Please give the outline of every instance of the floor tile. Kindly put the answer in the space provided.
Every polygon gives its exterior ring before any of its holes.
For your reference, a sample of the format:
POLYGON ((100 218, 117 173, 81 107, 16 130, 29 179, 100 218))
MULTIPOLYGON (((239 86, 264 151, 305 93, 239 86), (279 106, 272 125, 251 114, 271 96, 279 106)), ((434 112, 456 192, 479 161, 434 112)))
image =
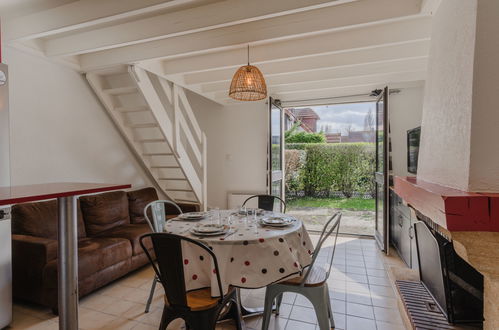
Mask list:
POLYGON ((380 321, 376 321, 377 329, 378 330, 406 330, 405 326, 404 326, 400 324, 394 324, 380 321))
POLYGON ((376 324, 374 320, 367 319, 353 316, 346 315, 346 329, 349 330, 376 330, 376 324))
POLYGON ((383 277, 369 276, 368 277, 369 284, 379 285, 384 286, 390 286, 390 283, 388 279, 383 277))
POLYGON ((346 271, 347 273, 360 274, 366 274, 366 268, 362 267, 354 266, 350 266, 350 265, 346 267, 346 271))
POLYGON ((289 317, 290 320, 295 320, 303 322, 311 323, 315 324, 317 321, 316 314, 314 309, 295 305, 292 309, 290 314, 289 317))
POLYGON ((347 315, 356 316, 370 319, 374 319, 373 307, 371 306, 353 303, 347 302, 347 315))
POLYGON ((346 329, 346 314, 336 313, 333 310, 333 316, 335 324, 335 330, 338 329, 346 329))
POLYGON ((298 294, 294 303, 295 306, 301 306, 311 308, 313 308, 313 306, 311 302, 304 296, 300 294, 298 294))
POLYGON ((396 324, 402 324, 403 322, 400 316, 398 309, 391 309, 380 307, 374 307, 374 312, 375 318, 377 321, 381 321, 396 324))
POLYGON ((388 308, 397 308, 398 304, 397 305, 397 301, 395 298, 380 296, 376 296, 371 298, 372 300, 372 305, 374 306, 388 308))
MULTIPOLYGON (((340 236, 341 246, 337 249, 331 275, 328 281, 329 294, 337 330, 364 330, 375 329, 377 324, 378 330, 403 330, 402 322, 393 290, 389 284, 386 270, 366 267, 364 263, 371 266, 379 267, 382 260, 373 240, 367 240, 340 236)), ((151 267, 145 267, 107 286, 80 300, 80 328, 85 329, 129 329, 140 330, 157 329, 161 318, 164 292, 162 286, 157 286, 149 314, 144 313, 145 303, 149 294, 153 273, 151 267)), ((279 316, 272 315, 269 329, 273 330, 298 329, 302 330, 317 329, 315 312, 311 304, 305 297, 292 293, 285 293, 279 316)), ((27 304, 14 304, 14 319, 11 330, 25 329, 46 330, 57 329, 57 319, 48 308, 27 304)), ((245 305, 262 307, 265 293, 265 288, 254 290, 240 290, 245 305)), ((247 330, 256 330, 261 328, 262 317, 246 318, 247 330)), ((235 330, 234 322, 225 322, 217 325, 216 330, 235 330)), ((170 323, 169 330, 179 330, 186 329, 182 320, 170 323)))
POLYGON ((286 330, 315 330, 315 324, 313 324, 297 321, 293 320, 289 320, 286 325, 286 330))
POLYGON ((369 285, 369 289, 371 292, 371 296, 377 296, 390 297, 394 297, 394 293, 392 287, 383 286, 375 285, 369 285))
POLYGON ((347 302, 357 303, 359 304, 368 305, 372 305, 372 301, 371 298, 370 293, 350 292, 348 292, 346 298, 347 302))
POLYGON ((346 302, 342 300, 339 300, 331 299, 331 307, 333 312, 344 314, 346 313, 346 302))

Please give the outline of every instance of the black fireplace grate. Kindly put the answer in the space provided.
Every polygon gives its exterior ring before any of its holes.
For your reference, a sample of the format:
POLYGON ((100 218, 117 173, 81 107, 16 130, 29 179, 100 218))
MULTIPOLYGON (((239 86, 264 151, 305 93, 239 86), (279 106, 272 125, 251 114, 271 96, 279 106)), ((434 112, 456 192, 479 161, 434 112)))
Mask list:
POLYGON ((438 306, 436 302, 421 282, 396 280, 396 284, 414 330, 455 330, 462 329, 461 327, 457 327, 449 324, 446 317, 438 306))

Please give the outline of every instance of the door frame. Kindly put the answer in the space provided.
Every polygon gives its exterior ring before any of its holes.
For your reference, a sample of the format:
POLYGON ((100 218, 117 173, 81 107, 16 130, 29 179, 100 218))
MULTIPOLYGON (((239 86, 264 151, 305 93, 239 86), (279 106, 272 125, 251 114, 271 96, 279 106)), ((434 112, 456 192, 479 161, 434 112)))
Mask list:
POLYGON ((389 90, 386 86, 376 100, 376 167, 374 175, 374 179, 376 183, 375 223, 375 229, 374 236, 377 243, 381 250, 388 254, 389 250, 389 181, 390 170, 389 155, 389 145, 390 141, 389 132, 389 90), (383 101, 383 163, 384 165, 381 179, 381 173, 377 172, 379 164, 379 160, 378 155, 379 151, 378 135, 379 131, 378 124, 379 126, 378 113, 378 105, 380 101, 383 101), (378 182, 382 180, 384 187, 383 193, 384 195, 383 206, 383 235, 381 236, 377 229, 378 227, 378 182))
POLYGON ((268 106, 269 104, 268 113, 268 133, 267 156, 267 192, 270 196, 272 193, 272 183, 276 181, 281 180, 281 196, 277 196, 284 200, 285 200, 285 162, 284 155, 285 157, 284 124, 284 110, 281 105, 279 100, 274 99, 271 97, 269 97, 268 106), (272 168, 272 111, 275 107, 280 110, 280 147, 281 169, 280 171, 273 171, 272 168), (277 174, 279 177, 277 179, 273 176, 277 174))

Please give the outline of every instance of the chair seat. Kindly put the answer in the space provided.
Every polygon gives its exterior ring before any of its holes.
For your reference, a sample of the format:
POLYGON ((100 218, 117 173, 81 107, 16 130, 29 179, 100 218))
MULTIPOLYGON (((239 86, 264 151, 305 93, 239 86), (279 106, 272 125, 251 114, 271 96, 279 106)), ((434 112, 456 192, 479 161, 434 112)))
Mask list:
MULTIPOLYGON (((209 309, 215 307, 219 303, 220 299, 219 297, 211 297, 211 288, 203 288, 187 292, 186 297, 187 295, 187 306, 193 311, 200 311, 209 309)), ((226 295, 230 295, 236 288, 231 287, 226 295)), ((164 299, 166 305, 169 305, 165 294, 164 299)))
MULTIPOLYGON (((326 282, 327 278, 327 272, 323 267, 315 265, 313 266, 307 279, 303 286, 309 287, 313 287, 322 286, 326 282)), ((292 278, 279 283, 289 285, 300 285, 306 275, 308 271, 309 267, 305 267, 301 276, 292 278)))

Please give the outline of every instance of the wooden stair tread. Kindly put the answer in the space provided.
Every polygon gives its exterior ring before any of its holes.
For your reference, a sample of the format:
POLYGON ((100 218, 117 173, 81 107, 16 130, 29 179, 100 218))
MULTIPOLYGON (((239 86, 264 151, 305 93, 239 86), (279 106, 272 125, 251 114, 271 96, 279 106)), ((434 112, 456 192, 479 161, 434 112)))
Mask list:
POLYGON ((136 140, 136 142, 165 142, 165 140, 163 139, 138 139, 140 140, 136 140))
POLYGON ((112 95, 129 94, 134 93, 138 91, 138 88, 134 86, 128 86, 126 87, 111 88, 103 89, 102 91, 107 94, 112 95))
POLYGON ((154 128, 159 127, 159 125, 155 123, 145 123, 141 124, 127 124, 128 127, 133 128, 154 128))
MULTIPOLYGON (((312 269, 304 285, 307 287, 314 287, 323 285, 327 279, 327 273, 323 267, 315 265, 312 269)), ((300 285, 300 284, 307 273, 309 267, 305 267, 301 276, 289 279, 280 283, 290 285, 300 285)))
POLYGON ((149 111, 149 108, 146 106, 137 106, 133 107, 117 107, 113 109, 121 113, 127 113, 140 112, 144 112, 149 111))
POLYGON ((173 153, 165 152, 152 152, 150 153, 142 153, 143 156, 169 156, 174 155, 173 153))
POLYGON ((179 168, 179 166, 177 165, 154 165, 149 167, 153 168, 179 168))

